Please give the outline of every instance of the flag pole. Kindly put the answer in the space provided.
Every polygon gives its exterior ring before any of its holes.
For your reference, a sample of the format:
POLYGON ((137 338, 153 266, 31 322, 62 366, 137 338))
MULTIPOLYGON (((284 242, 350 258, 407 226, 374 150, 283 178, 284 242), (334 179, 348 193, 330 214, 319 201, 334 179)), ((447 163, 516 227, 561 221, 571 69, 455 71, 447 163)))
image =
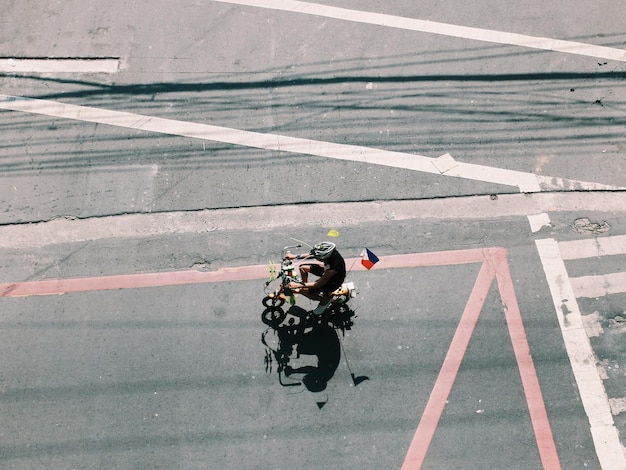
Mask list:
POLYGON ((362 258, 363 250, 360 255, 353 260, 352 264, 347 272, 346 277, 352 270, 355 264, 359 258, 362 258))

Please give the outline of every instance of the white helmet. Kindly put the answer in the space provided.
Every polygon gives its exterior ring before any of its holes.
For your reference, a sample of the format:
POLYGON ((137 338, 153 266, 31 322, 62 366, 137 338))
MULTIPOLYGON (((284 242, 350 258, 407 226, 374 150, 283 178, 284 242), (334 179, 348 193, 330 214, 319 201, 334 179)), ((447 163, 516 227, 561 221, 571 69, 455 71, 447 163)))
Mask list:
POLYGON ((320 260, 324 260, 330 257, 336 247, 335 243, 327 242, 322 242, 315 245, 310 252, 316 259, 320 260))

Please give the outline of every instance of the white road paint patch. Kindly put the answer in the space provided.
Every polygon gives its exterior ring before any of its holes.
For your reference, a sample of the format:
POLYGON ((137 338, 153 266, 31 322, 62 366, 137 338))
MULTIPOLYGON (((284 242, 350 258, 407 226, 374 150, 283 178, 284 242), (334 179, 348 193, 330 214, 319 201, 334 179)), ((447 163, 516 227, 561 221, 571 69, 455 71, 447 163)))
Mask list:
POLYGON ((613 398, 608 400, 613 414, 615 416, 620 414, 624 412, 626 412, 626 398, 613 398))
POLYGON ((602 327, 601 321, 602 317, 598 311, 591 314, 582 316, 582 320, 588 337, 598 337, 602 335, 604 331, 602 327))
MULTIPOLYGON (((301 154, 399 168, 427 173, 442 175, 430 157, 359 146, 333 143, 274 134, 267 134, 217 126, 161 118, 84 106, 74 105, 53 101, 28 98, 0 94, 0 109, 31 113, 140 130, 256 148, 301 154)), ((540 192, 541 188, 535 174, 466 163, 455 161, 456 165, 446 170, 445 176, 455 177, 517 187, 521 192, 528 193, 540 192)), ((576 182, 577 188, 589 188, 613 191, 620 188, 592 183, 576 182)))
POLYGON ((450 154, 447 153, 437 158, 433 159, 433 164, 442 175, 449 171, 458 166, 458 164, 450 154))
POLYGON ((469 27, 371 12, 336 7, 314 3, 292 0, 213 0, 218 2, 232 4, 285 11, 301 14, 306 14, 348 21, 454 37, 493 43, 519 46, 523 47, 613 60, 626 62, 626 50, 602 46, 598 46, 577 42, 531 36, 513 33, 469 27))
POLYGON ((553 239, 544 239, 535 241, 546 276, 566 348, 579 391, 582 403, 589 420, 591 433, 602 470, 626 468, 626 458, 620 440, 618 431, 614 424, 611 410, 602 380, 596 367, 596 361, 589 339, 585 330, 581 314, 563 260, 560 255, 558 243, 553 239))
POLYGON ((112 58, 74 59, 49 59, 45 58, 41 59, 15 58, 0 58, 0 72, 5 73, 98 73, 113 74, 118 72, 119 68, 119 59, 112 58))
POLYGON ((539 231, 544 227, 550 227, 551 224, 549 215, 545 212, 539 214, 529 215, 528 218, 531 228, 531 232, 535 233, 539 231))

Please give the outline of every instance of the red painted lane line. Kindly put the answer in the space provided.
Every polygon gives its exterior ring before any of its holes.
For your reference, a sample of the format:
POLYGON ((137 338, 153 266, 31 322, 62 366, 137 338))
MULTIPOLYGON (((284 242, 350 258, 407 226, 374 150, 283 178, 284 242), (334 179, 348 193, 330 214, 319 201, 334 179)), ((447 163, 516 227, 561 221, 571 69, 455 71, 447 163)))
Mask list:
MULTIPOLYGON (((388 268, 408 268, 422 266, 436 266, 453 265, 483 262, 488 254, 495 248, 489 248, 487 249, 478 249, 456 250, 435 252, 413 253, 381 257, 381 262, 377 264, 375 269, 388 268)), ((359 263, 359 269, 364 269, 359 263)))
POLYGON ((543 467, 547 470, 560 470, 560 464, 543 397, 530 351, 507 260, 506 250, 498 248, 483 251, 484 261, 447 354, 445 360, 409 448, 402 467, 403 470, 420 469, 424 461, 467 348, 492 283, 496 277, 505 310, 505 314, 528 406, 534 433, 543 467))
POLYGON ((484 261, 479 273, 458 326, 430 397, 409 448, 402 467, 403 470, 416 469, 421 468, 432 439, 442 414, 468 345, 494 278, 494 274, 488 263, 484 261))
POLYGON ((236 281, 258 279, 268 277, 268 268, 265 264, 255 266, 245 266, 234 268, 224 268, 209 272, 201 272, 192 270, 157 273, 150 273, 110 276, 50 280, 23 282, 0 284, 0 297, 13 297, 39 295, 57 295, 74 292, 120 289, 155 287, 204 283, 236 281))
MULTIPOLYGON (((157 287, 191 284, 250 280, 268 278, 269 274, 267 264, 226 268, 222 268, 215 271, 201 272, 193 270, 155 273, 149 273, 79 278, 18 282, 0 284, 0 297, 14 297, 40 295, 57 295, 75 292, 136 288, 157 287)), ((483 261, 486 250, 478 249, 466 250, 406 254, 382 257, 375 269, 409 268, 419 266, 433 266, 469 263, 483 261)), ((359 263, 360 258, 347 259, 347 265, 356 271, 366 269, 359 263)))
POLYGON ((496 271, 496 277, 502 301, 504 306, 506 319, 525 394, 542 464, 545 470, 560 470, 561 468, 553 436, 535 367, 531 356, 526 334, 516 296, 512 279, 505 252, 499 252, 494 260, 497 264, 496 271))

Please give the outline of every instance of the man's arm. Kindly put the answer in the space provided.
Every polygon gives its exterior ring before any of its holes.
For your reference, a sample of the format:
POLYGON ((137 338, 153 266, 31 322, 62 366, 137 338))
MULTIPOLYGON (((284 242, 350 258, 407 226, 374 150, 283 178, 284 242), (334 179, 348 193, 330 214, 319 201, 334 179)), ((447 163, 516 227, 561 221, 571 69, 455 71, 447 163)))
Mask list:
POLYGON ((284 259, 295 260, 309 259, 313 257, 310 253, 306 253, 299 255, 295 255, 290 252, 286 252, 284 259))

